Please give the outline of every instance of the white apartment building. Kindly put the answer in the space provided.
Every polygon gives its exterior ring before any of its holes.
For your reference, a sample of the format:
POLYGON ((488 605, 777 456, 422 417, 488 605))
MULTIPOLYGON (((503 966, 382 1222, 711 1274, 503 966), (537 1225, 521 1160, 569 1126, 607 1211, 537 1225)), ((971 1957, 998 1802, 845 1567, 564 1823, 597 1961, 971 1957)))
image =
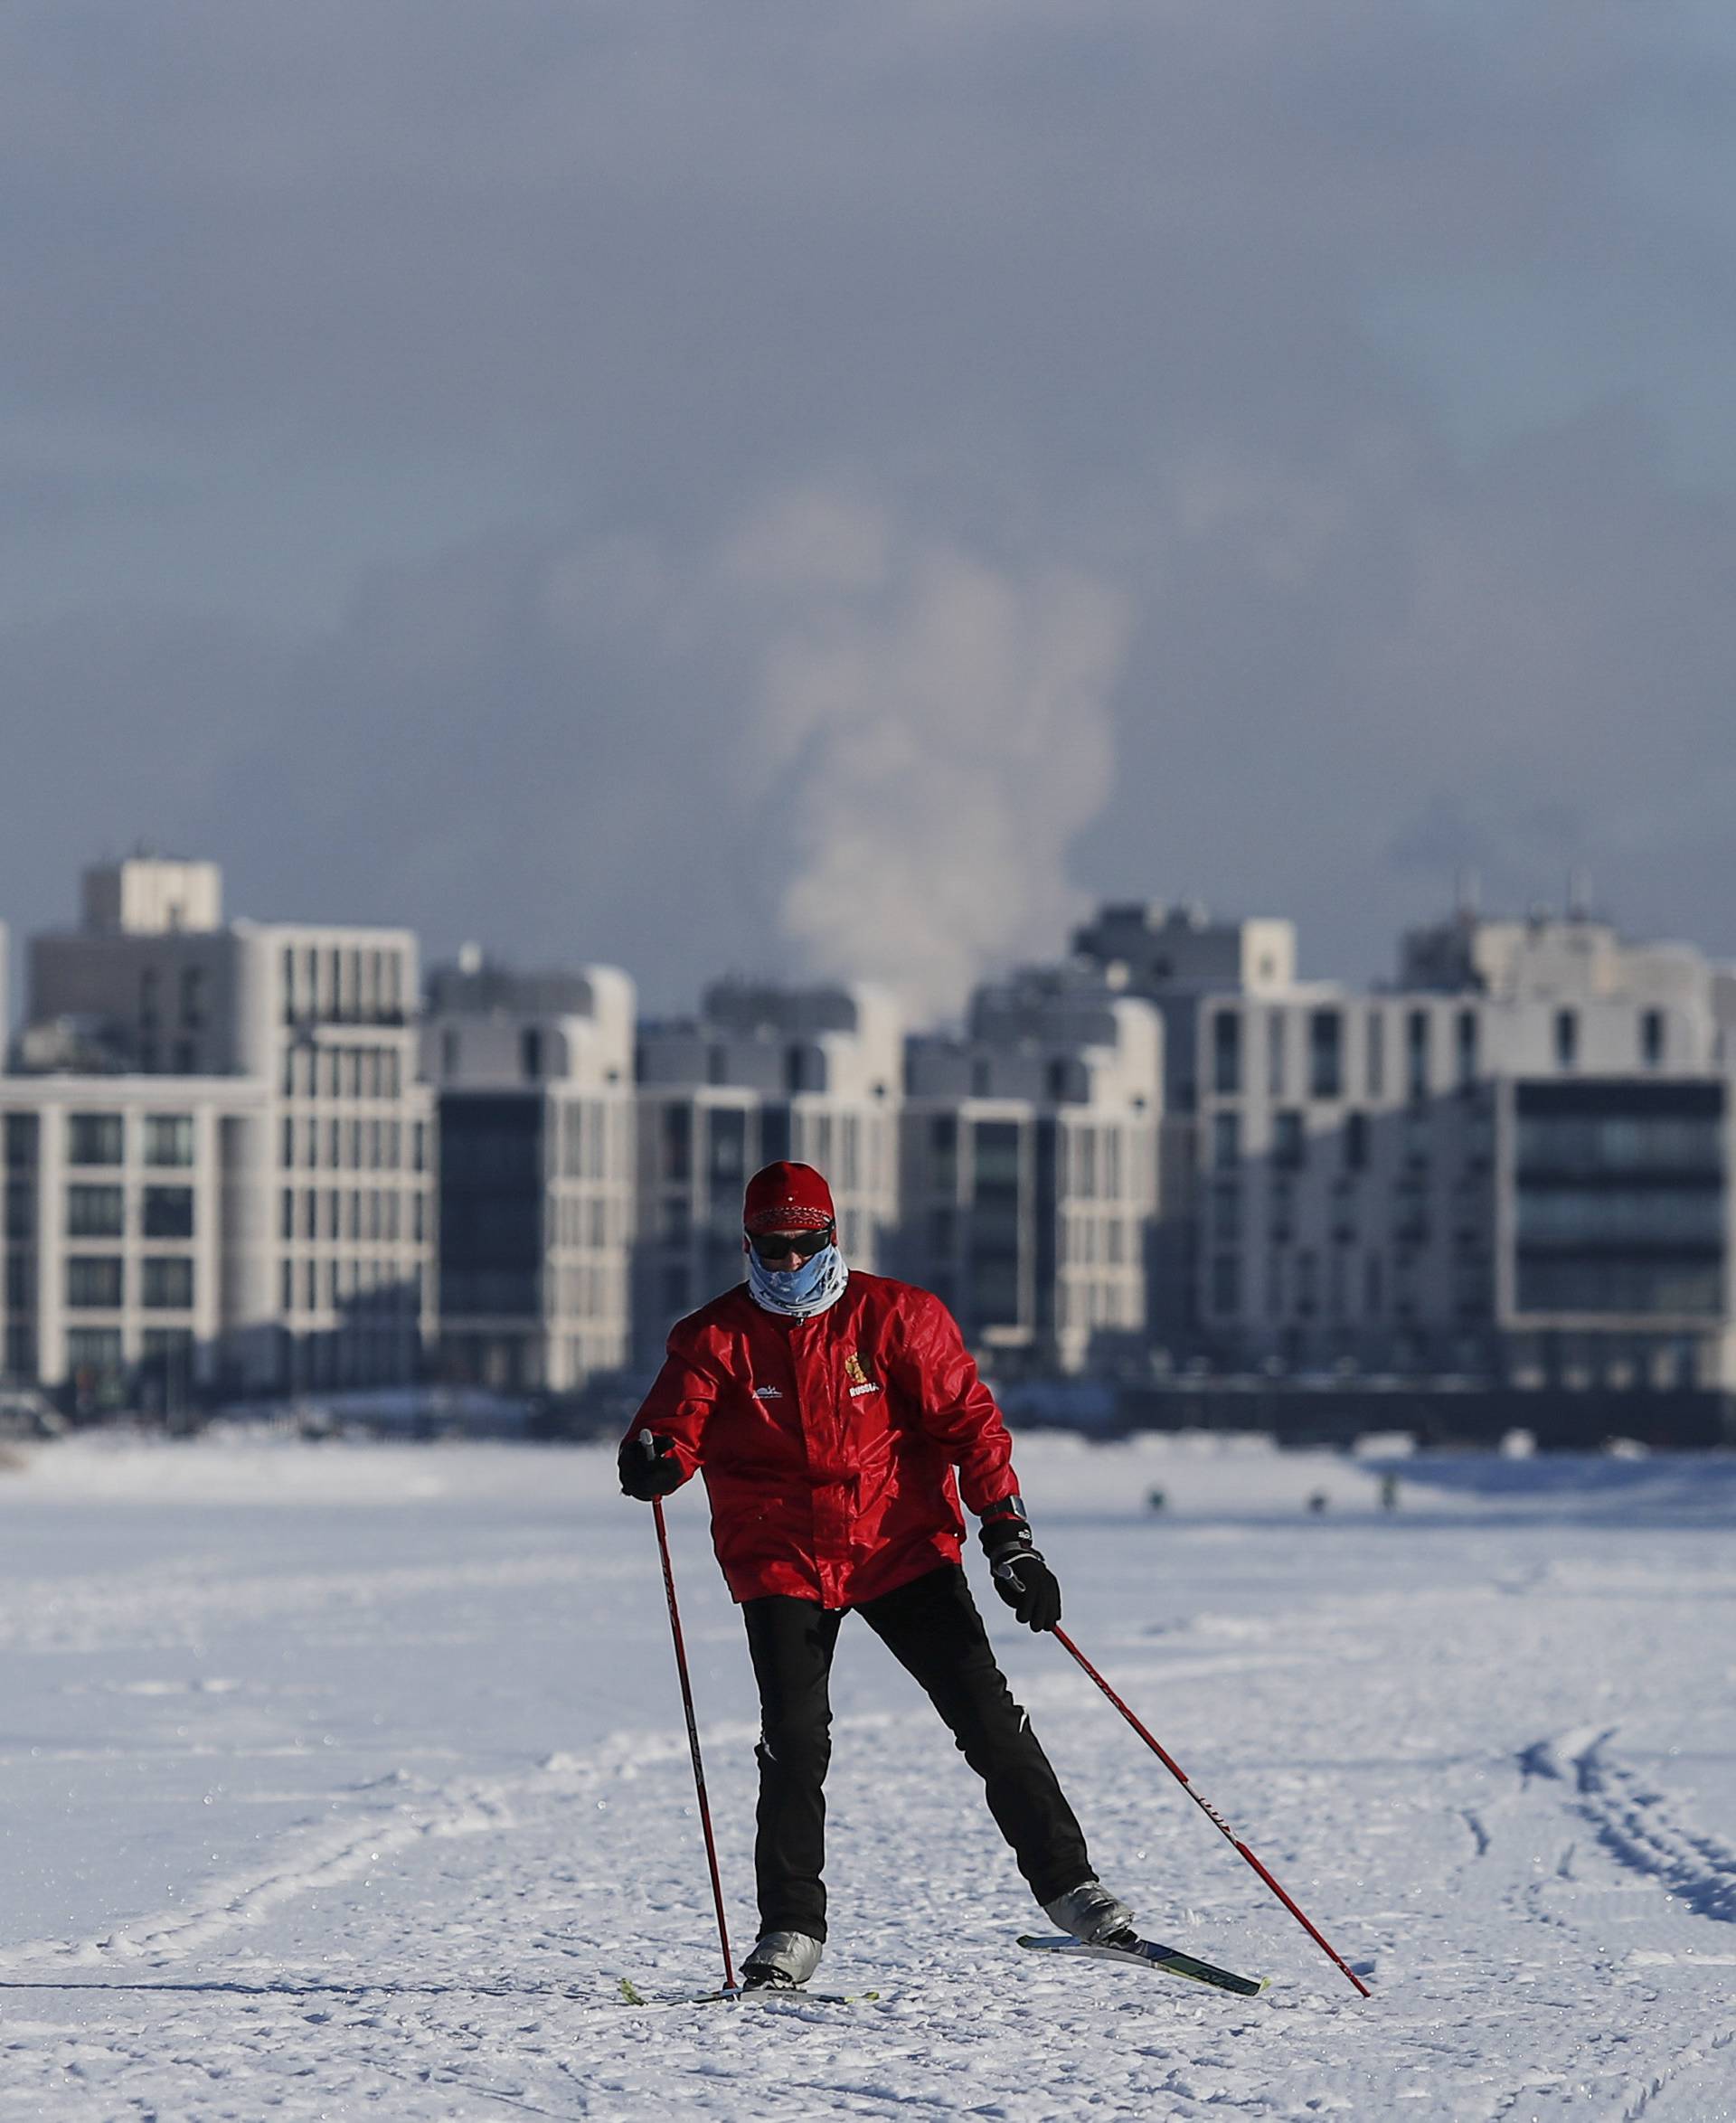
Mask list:
POLYGON ((243 1243, 247 1211, 244 1178, 264 1154, 268 1102, 258 1086, 245 1080, 63 1075, 30 1079, 0 1076, 0 1137, 5 1165, 4 1376, 11 1382, 69 1386, 87 1411, 117 1401, 129 1382, 143 1403, 172 1415, 218 1380, 234 1297, 229 1281, 243 1243))
POLYGON ((976 991, 964 1035, 916 1035, 907 1044, 906 1098, 901 1124, 902 1186, 901 1273, 938 1293, 957 1313, 968 1341, 1006 1373, 1019 1369, 1075 1372, 1140 1363, 1149 1337, 1150 1245, 1159 1205, 1158 1151, 1164 1087, 1164 1026, 1156 1010, 1088 971, 1033 969, 976 991))
POLYGON ((22 1158, 32 1143, 33 1236, 25 1238, 23 1181, 8 1253, 7 1359, 31 1354, 41 1383, 59 1387, 89 1373, 92 1391, 113 1395, 172 1332, 191 1335, 193 1382, 233 1392, 397 1382, 416 1377, 433 1316, 432 1103, 416 1077, 417 943, 408 930, 223 921, 216 866, 137 856, 86 873, 81 928, 30 940, 28 1018, 0 1098, 22 1158), (168 1140, 190 1144, 191 1231, 156 1228, 172 1212, 155 1169, 168 1140), (168 1304, 165 1292, 192 1290, 189 1303, 168 1304))
POLYGON ((1713 1312, 1726 1312, 1728 1194, 1711 1110, 1723 1111, 1712 968, 1682 948, 1623 945, 1606 926, 1580 918, 1496 925, 1463 912, 1452 924, 1407 939, 1402 963, 1412 980, 1439 984, 1364 996, 1317 986, 1278 997, 1222 996, 1202 1010, 1196 1065, 1200 1093, 1199 1316, 1207 1347, 1227 1364, 1467 1373, 1541 1382, 1591 1362, 1562 1352, 1591 1339, 1600 1381, 1618 1345, 1633 1376, 1712 1379, 1728 1368, 1713 1312), (1677 1106, 1693 1138, 1686 1169, 1622 1163, 1623 1129, 1665 1141, 1677 1106), (1540 1165, 1525 1146, 1543 1139, 1570 1147, 1540 1165), (1675 1301, 1691 1288, 1698 1313, 1675 1301))
POLYGON ((1164 1020, 1165 1079, 1159 1162, 1160 1217, 1150 1247, 1148 1322, 1154 1347, 1177 1356, 1194 1347, 1197 1333, 1195 1294, 1200 1274, 1198 1245, 1203 1212, 1198 1197, 1200 1085, 1197 1068, 1201 1012, 1211 999, 1230 994, 1276 999, 1297 986, 1297 940, 1294 923, 1280 918, 1218 919, 1196 901, 1175 905, 1154 901, 1105 904, 1072 938, 1075 955, 1116 990, 1149 1001, 1164 1020))
POLYGON ((438 1092, 440 1126, 440 1369, 446 1379, 508 1391, 573 1392, 597 1373, 618 1369, 629 1359, 631 1250, 635 1231, 634 984, 621 970, 595 965, 572 973, 524 974, 488 964, 472 948, 455 965, 431 973, 421 1043, 423 1072, 438 1092))
POLYGON ((642 1366, 657 1361, 672 1322, 742 1279, 741 1204, 745 1180, 760 1165, 784 1157, 812 1164, 827 1176, 838 1213, 839 1242, 853 1267, 884 1271, 887 1241, 898 1214, 898 1112, 902 1075, 902 1021, 893 997, 867 985, 788 987, 736 980, 710 986, 696 1019, 641 1026, 637 1043, 638 1233, 634 1302, 636 1353, 642 1366))

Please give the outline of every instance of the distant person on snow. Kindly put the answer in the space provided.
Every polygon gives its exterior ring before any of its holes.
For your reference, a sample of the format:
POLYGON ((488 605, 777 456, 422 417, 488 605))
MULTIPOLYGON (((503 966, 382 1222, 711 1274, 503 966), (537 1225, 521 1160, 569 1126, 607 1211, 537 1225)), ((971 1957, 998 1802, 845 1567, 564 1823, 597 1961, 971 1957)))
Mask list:
POLYGON ((710 1496, 715 1550, 733 1599, 742 1606, 762 1710, 755 1861, 761 1933, 742 1967, 748 1986, 799 1986, 816 1971, 826 1934, 823 1785, 830 1754, 828 1675, 843 1616, 854 1609, 924 1687, 985 1786, 988 1806, 1036 1900, 1062 1930, 1093 1943, 1129 1927, 1133 1913, 1097 1882, 1080 1826, 1034 1734, 1001 1675, 961 1567, 959 1491, 976 1517, 997 1593, 1033 1631, 1052 1630, 1061 1615, 1059 1584, 1034 1544, 1012 1467, 1009 1434, 947 1307, 930 1292, 845 1266, 827 1181, 807 1165, 777 1162, 750 1181, 743 1207, 748 1279, 675 1325, 665 1362, 618 1452, 623 1493, 649 1502, 703 1471, 710 1496))

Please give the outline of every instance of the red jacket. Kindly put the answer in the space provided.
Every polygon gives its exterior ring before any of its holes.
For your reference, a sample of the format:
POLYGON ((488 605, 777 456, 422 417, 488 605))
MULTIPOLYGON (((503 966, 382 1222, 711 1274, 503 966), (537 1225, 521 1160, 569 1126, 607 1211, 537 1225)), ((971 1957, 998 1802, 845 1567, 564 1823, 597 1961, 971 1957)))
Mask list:
POLYGON ((1017 1493, 1008 1432, 946 1306, 929 1292, 892 1279, 852 1270, 843 1296, 820 1316, 800 1322, 765 1311, 741 1285, 675 1324, 665 1361, 628 1434, 646 1429, 673 1439, 685 1476, 702 1470, 710 1496, 715 1551, 734 1600, 785 1594, 838 1609, 874 1599, 943 1563, 960 1561, 959 1490, 974 1513, 1017 1493))

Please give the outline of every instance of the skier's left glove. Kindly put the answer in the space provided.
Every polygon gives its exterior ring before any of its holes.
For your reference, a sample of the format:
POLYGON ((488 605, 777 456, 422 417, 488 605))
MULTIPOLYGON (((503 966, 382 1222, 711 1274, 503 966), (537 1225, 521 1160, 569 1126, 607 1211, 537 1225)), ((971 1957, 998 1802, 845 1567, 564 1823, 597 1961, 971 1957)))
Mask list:
POLYGON ((1058 1580, 1035 1546, 1022 1500, 1014 1496, 990 1506, 979 1528, 979 1538, 988 1558, 996 1591, 1019 1619, 1037 1633, 1054 1629, 1061 1616, 1061 1599, 1058 1580))

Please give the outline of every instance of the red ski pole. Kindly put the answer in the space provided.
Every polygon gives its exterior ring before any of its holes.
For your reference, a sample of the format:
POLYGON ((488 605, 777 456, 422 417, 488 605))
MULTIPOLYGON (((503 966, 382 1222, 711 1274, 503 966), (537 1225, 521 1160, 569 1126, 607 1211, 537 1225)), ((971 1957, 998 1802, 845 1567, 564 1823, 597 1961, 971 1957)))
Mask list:
POLYGON ((681 1628, 662 1499, 653 1498, 653 1507, 701 1820, 707 1854, 725 1974, 724 1991, 733 1993, 739 1990, 731 1956, 722 1892, 703 1772, 691 1684, 681 1628))
POLYGON ((1226 1839, 1364 1997, 1371 1996, 1367 1986, 1342 1958, 1259 1858, 1193 1786, 1185 1773, 1061 1628, 1056 1625, 1053 1635, 1127 1721, 1226 1839))

